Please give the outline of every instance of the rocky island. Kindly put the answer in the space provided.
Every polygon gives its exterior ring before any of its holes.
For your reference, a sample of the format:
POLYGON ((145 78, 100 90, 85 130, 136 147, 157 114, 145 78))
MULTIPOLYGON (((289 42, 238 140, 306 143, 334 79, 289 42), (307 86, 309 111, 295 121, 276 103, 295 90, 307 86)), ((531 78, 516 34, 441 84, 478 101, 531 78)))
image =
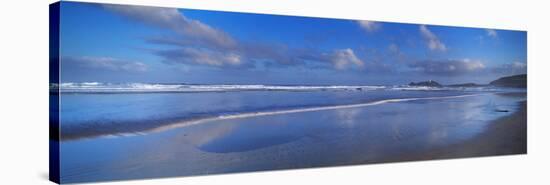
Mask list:
POLYGON ((416 82, 411 82, 407 85, 412 86, 418 86, 435 87, 442 87, 442 85, 435 81, 431 80, 427 81, 425 81, 414 83, 416 82))

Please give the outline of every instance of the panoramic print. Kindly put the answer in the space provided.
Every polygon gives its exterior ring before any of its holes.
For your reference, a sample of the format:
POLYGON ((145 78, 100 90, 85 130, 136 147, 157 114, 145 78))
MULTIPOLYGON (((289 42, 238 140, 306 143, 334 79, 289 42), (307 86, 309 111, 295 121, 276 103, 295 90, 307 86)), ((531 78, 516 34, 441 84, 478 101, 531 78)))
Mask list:
POLYGON ((50 179, 59 183, 71 183, 199 175, 349 165, 517 154, 527 153, 527 31, 368 21, 183 9, 173 8, 70 2, 51 4, 50 12, 50 179))

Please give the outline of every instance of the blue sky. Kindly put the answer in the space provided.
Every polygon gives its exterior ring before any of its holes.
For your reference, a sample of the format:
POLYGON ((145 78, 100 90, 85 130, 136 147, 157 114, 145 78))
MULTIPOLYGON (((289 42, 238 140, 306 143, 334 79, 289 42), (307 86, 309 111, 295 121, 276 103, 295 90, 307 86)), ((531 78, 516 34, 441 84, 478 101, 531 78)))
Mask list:
POLYGON ((505 30, 365 21, 240 13, 137 6, 108 5, 69 2, 61 2, 61 31, 60 38, 61 82, 144 82, 228 84, 311 84, 368 85, 403 84, 412 81, 435 80, 446 84, 471 82, 485 83, 503 76, 526 73, 527 63, 526 32, 505 30))

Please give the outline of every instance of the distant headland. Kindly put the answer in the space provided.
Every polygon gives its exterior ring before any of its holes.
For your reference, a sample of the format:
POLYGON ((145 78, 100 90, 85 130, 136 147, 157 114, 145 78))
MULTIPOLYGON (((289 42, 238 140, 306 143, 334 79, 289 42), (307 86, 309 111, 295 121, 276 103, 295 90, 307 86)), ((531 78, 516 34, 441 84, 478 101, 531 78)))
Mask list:
POLYGON ((491 82, 490 81, 490 85, 497 86, 506 87, 525 88, 527 87, 527 74, 520 74, 522 75, 518 75, 503 77, 498 79, 491 82))
POLYGON ((517 75, 502 77, 496 80, 492 81, 488 84, 465 83, 459 84, 443 85, 433 80, 416 82, 411 82, 407 85, 412 86, 416 86, 437 87, 441 87, 445 86, 452 87, 477 87, 490 86, 507 87, 522 88, 526 88, 527 86, 527 74, 520 74, 522 75, 517 75))

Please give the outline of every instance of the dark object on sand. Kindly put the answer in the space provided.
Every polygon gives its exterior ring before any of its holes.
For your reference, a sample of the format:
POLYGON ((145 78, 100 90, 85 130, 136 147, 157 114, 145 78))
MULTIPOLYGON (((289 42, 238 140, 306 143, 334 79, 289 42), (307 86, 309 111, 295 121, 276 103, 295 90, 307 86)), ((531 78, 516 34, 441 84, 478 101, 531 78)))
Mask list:
POLYGON ((490 82, 490 85, 498 86, 503 87, 507 87, 526 88, 527 86, 527 75, 525 74, 521 74, 523 75, 517 75, 505 77, 500 78, 494 81, 490 82))
POLYGON ((509 110, 503 109, 495 109, 495 112, 509 112, 509 110))
POLYGON ((416 82, 413 82, 409 83, 409 86, 419 86, 436 87, 442 87, 442 85, 435 81, 431 80, 427 81, 425 81, 414 83, 416 82))

